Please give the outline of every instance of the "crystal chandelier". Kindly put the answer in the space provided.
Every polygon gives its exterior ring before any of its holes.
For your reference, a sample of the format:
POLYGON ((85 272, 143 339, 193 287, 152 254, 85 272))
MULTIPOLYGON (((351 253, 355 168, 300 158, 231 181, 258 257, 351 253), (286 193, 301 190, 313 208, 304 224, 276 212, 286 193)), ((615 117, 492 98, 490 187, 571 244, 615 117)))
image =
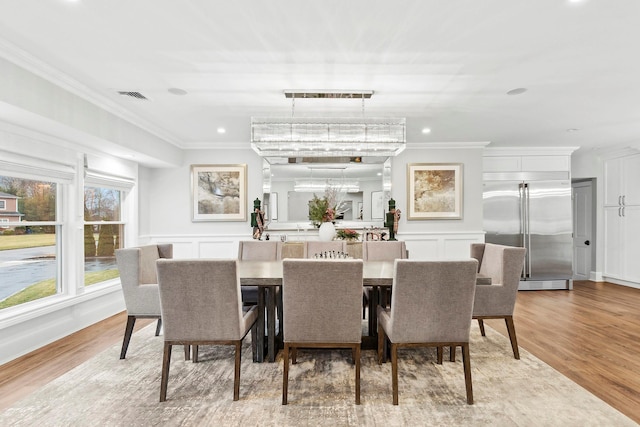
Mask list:
POLYGON ((364 118, 364 99, 370 97, 373 91, 346 94, 333 92, 312 93, 308 92, 285 92, 285 96, 292 99, 292 117, 251 117, 251 147, 260 155, 266 157, 325 157, 394 156, 400 153, 406 147, 406 118, 364 118), (336 117, 330 118, 294 117, 295 97, 302 98, 362 98, 363 106, 363 117, 355 118, 346 118, 336 117))

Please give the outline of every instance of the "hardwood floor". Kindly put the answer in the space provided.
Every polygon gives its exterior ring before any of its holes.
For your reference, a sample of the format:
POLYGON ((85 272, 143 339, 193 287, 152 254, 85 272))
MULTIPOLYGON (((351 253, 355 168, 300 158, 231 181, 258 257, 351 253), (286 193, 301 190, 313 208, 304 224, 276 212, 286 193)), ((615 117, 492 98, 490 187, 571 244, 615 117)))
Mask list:
MULTIPOLYGON (((640 424, 640 314, 640 290, 618 285, 585 281, 575 281, 573 291, 519 291, 514 318, 519 345, 589 391, 640 424)), ((493 320, 485 322, 506 336, 507 332, 503 321, 493 320)), ((504 351, 512 351, 507 347, 504 351)))
MULTIPOLYGON (((574 291, 519 291, 514 317, 519 345, 640 424, 640 326, 640 290, 611 284, 582 281, 574 283, 574 291)), ((23 397, 112 345, 121 343, 127 316, 121 313, 0 367, 0 411, 23 397)), ((506 335, 504 322, 490 319, 487 324, 506 335)), ((152 320, 138 321, 137 329, 149 324, 152 320)), ((508 344, 503 351, 512 352, 508 344)))

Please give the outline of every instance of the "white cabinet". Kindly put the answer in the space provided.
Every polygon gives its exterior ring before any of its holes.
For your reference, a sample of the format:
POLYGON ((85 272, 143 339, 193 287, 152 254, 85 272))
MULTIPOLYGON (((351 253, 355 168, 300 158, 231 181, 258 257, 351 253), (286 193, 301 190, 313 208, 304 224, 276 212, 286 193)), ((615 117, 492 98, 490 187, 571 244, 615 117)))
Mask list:
POLYGON ((604 187, 605 191, 604 224, 605 228, 604 275, 611 278, 640 283, 640 247, 638 240, 640 233, 640 154, 606 160, 604 166, 604 187))
POLYGON ((640 155, 632 155, 630 156, 616 158, 605 161, 604 166, 605 206, 640 205, 640 155))

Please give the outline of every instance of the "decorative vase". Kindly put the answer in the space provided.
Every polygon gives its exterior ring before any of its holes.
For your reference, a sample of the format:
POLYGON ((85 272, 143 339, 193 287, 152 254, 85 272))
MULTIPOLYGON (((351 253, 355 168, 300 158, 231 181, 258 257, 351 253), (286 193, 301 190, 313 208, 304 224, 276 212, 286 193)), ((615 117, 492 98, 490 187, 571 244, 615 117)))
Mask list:
POLYGON ((336 234, 335 225, 331 222, 324 222, 320 225, 319 230, 319 240, 322 241, 332 241, 334 238, 336 234))

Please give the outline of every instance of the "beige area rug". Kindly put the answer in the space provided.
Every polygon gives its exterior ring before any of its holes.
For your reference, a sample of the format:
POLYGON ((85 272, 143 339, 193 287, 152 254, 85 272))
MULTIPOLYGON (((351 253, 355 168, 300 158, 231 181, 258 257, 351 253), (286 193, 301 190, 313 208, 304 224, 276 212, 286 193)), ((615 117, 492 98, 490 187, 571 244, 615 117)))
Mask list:
POLYGON ((126 360, 119 360, 119 346, 115 346, 60 377, 0 414, 0 426, 348 426, 461 426, 632 426, 634 422, 521 348, 521 360, 514 359, 507 339, 487 326, 487 338, 480 337, 475 321, 472 328, 471 359, 475 405, 467 405, 460 351, 456 363, 435 364, 435 349, 409 349, 401 352, 399 368, 399 406, 392 406, 391 383, 391 363, 378 365, 373 350, 362 351, 362 405, 354 404, 354 369, 347 351, 302 351, 290 372, 289 405, 281 406, 282 374, 282 352, 275 363, 252 363, 249 339, 244 343, 239 402, 233 402, 233 351, 228 347, 206 347, 202 349, 200 363, 185 362, 182 348, 174 348, 167 402, 159 403, 162 337, 153 337, 154 324, 134 334, 126 360))

